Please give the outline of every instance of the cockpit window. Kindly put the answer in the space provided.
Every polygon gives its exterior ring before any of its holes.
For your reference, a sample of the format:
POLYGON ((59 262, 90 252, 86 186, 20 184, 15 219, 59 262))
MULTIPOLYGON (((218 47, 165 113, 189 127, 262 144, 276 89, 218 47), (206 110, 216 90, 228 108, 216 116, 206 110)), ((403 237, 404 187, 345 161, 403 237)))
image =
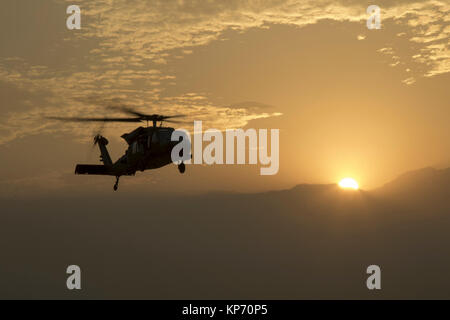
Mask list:
POLYGON ((141 142, 136 141, 132 143, 131 147, 131 151, 134 155, 136 153, 140 153, 144 152, 144 147, 141 142))
POLYGON ((160 143, 162 145, 166 145, 170 143, 171 139, 171 131, 169 130, 162 129, 159 131, 160 143))

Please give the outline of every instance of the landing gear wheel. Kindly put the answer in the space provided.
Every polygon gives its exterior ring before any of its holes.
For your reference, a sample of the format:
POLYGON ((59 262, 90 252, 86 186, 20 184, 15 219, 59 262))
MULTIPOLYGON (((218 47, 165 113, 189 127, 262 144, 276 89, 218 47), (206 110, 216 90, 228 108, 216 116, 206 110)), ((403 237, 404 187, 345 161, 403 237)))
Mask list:
POLYGON ((119 177, 116 177, 116 182, 113 188, 115 192, 116 190, 117 192, 119 180, 119 177))
POLYGON ((185 165, 182 161, 182 163, 178 165, 178 169, 181 174, 183 174, 185 171, 185 165))

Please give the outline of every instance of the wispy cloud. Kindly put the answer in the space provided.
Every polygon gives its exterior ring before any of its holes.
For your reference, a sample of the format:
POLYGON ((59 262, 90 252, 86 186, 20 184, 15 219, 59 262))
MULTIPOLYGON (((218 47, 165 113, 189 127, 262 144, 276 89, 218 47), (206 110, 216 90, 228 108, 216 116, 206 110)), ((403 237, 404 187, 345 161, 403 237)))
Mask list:
MULTIPOLYGON (((79 0, 78 5, 82 8, 83 20, 81 32, 71 33, 65 40, 82 39, 95 41, 95 45, 90 51, 82 70, 53 69, 48 66, 35 65, 14 57, 8 57, 0 60, 0 80, 30 91, 48 93, 46 101, 26 113, 12 112, 0 123, 2 134, 0 144, 25 135, 48 131, 67 130, 83 136, 88 129, 81 129, 75 126, 59 125, 41 120, 43 114, 66 116, 83 115, 90 116, 100 112, 84 98, 95 96, 120 99, 131 105, 143 108, 151 104, 154 112, 181 113, 207 119, 211 125, 220 128, 224 126, 238 127, 246 125, 249 120, 275 115, 278 113, 247 106, 223 106, 214 104, 207 94, 189 92, 174 96, 162 95, 168 87, 177 85, 175 76, 166 68, 171 59, 193 54, 196 48, 222 38, 227 30, 247 31, 251 28, 267 28, 275 24, 291 25, 300 27, 326 20, 354 22, 364 25, 367 18, 366 9, 360 1, 302 0, 251 0, 247 1, 237 0, 224 1, 220 0, 198 1, 176 0, 99 0, 95 1, 79 0)), ((424 66, 422 74, 410 72, 404 84, 413 84, 419 76, 433 77, 450 71, 449 35, 450 31, 449 16, 450 7, 448 1, 428 0, 430 1, 396 2, 381 8, 383 22, 391 21, 404 29, 400 36, 407 38, 414 48, 411 60, 424 66)), ((395 44, 381 48, 380 53, 391 55, 393 60, 389 64, 393 66, 407 63, 395 54, 395 44)), ((357 40, 365 39, 367 35, 358 35, 357 40)), ((67 0, 54 0, 61 3, 72 3, 67 0)))
MULTIPOLYGON (((149 60, 166 63, 167 51, 182 48, 190 48, 206 44, 219 38, 227 29, 244 30, 256 27, 263 27, 273 24, 282 24, 303 26, 327 19, 343 21, 365 22, 367 15, 361 2, 309 0, 296 1, 292 0, 247 1, 236 0, 228 1, 212 0, 207 2, 201 1, 159 1, 121 0, 112 2, 104 0, 82 4, 88 14, 96 23, 89 26, 84 36, 100 39, 100 47, 105 56, 116 54, 133 56, 141 61, 149 60)), ((418 42, 431 45, 440 40, 446 44, 446 48, 437 50, 427 45, 422 47, 429 65, 427 76, 448 72, 448 51, 450 4, 446 1, 424 1, 393 2, 382 7, 383 21, 393 20, 397 23, 408 27, 412 42, 418 42)), ((358 36, 359 41, 366 36, 358 36)))

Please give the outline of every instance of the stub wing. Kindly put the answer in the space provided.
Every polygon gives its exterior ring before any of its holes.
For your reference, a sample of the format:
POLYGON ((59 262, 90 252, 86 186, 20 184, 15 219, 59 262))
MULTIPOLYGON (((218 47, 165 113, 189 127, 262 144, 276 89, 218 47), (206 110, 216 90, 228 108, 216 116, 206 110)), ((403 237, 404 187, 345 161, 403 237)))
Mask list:
POLYGON ((75 170, 75 174, 79 174, 98 175, 115 175, 104 165, 93 165, 77 164, 75 170))

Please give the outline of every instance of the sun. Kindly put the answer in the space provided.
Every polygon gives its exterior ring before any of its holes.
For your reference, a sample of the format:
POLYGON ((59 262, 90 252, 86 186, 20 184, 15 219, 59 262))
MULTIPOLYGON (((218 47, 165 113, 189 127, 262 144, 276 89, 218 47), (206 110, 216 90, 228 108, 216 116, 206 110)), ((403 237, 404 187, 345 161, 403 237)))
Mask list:
POLYGON ((359 185, 356 180, 355 180, 352 178, 344 178, 339 182, 339 186, 344 189, 352 189, 357 190, 359 189, 359 185))

